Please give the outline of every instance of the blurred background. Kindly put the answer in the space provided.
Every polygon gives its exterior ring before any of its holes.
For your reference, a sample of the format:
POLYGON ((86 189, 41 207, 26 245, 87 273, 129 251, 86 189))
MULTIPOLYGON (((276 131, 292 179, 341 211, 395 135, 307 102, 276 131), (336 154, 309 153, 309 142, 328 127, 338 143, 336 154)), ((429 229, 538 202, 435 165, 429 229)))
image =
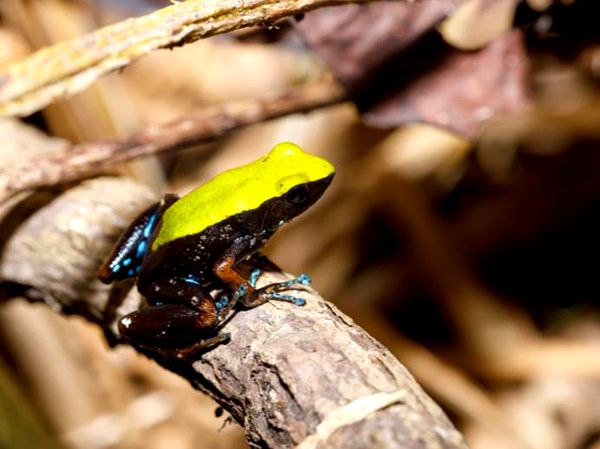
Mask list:
MULTIPOLYGON (((149 125, 175 120, 212 105, 288 91, 309 83, 336 80, 346 88, 351 101, 246 127, 210 143, 162 156, 134 161, 118 170, 160 192, 186 192, 225 169, 255 159, 280 141, 294 141, 310 152, 328 157, 338 168, 333 187, 313 209, 278 233, 265 252, 287 272, 312 274, 315 288, 396 354, 463 433, 472 449, 600 449, 600 285, 598 273, 600 202, 600 7, 595 1, 423 0, 412 3, 388 2, 323 9, 283 21, 267 29, 247 29, 146 56, 120 72, 107 76, 77 96, 54 104, 24 120, 0 119, 0 156, 3 164, 75 143, 122 136, 149 125)), ((215 403, 178 378, 126 347, 108 349, 100 330, 82 319, 58 316, 45 307, 16 299, 0 306, 0 448, 245 448, 242 429, 219 414, 215 403)), ((40 48, 170 4, 159 0, 1 0, 0 5, 0 70, 40 48)))

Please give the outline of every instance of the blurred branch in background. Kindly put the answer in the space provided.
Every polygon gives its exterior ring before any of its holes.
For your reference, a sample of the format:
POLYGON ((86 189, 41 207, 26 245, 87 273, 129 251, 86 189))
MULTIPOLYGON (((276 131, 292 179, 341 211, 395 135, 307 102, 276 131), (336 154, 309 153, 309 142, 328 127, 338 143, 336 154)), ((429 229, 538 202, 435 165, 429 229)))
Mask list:
POLYGON ((0 75, 0 116, 17 115, 28 115, 60 97, 71 95, 87 87, 102 75, 126 66, 134 60, 157 49, 177 46, 210 36, 246 27, 271 24, 280 19, 323 6, 348 3, 353 0, 279 0, 275 1, 255 0, 250 1, 228 0, 189 0, 157 11, 144 17, 128 20, 105 28, 84 36, 41 50, 24 61, 16 64, 0 75))
POLYGON ((0 171, 0 200, 4 200, 15 194, 23 191, 72 181, 95 175, 112 168, 121 163, 137 158, 150 156, 212 141, 236 129, 285 115, 305 112, 342 101, 345 97, 343 89, 333 82, 297 87, 287 92, 255 100, 233 102, 208 108, 193 115, 169 124, 151 126, 120 140, 88 143, 70 146, 59 152, 53 152, 44 156, 10 165, 0 171))

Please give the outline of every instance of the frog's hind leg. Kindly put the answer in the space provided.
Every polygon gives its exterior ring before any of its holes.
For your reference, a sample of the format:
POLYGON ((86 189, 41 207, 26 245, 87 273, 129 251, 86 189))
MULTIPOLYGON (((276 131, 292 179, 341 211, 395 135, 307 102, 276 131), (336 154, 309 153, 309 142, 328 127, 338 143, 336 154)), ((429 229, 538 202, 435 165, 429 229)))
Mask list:
POLYGON ((209 349, 217 345, 228 341, 230 336, 226 333, 216 333, 218 320, 218 314, 212 302, 203 301, 196 309, 184 304, 166 304, 153 306, 135 311, 125 316, 119 321, 118 326, 120 335, 136 345, 159 353, 165 356, 184 358, 191 356, 204 349, 209 349))
POLYGON ((213 298, 194 276, 165 278, 138 285, 141 294, 145 296, 150 305, 124 316, 119 323, 119 332, 126 339, 141 347, 153 350, 166 356, 187 357, 203 349, 208 349, 228 340, 228 334, 218 333, 224 321, 224 312, 218 309, 213 298))
POLYGON ((216 346, 229 342, 231 337, 229 333, 220 333, 213 337, 198 341, 191 345, 184 348, 172 349, 163 349, 159 351, 164 357, 173 357, 181 359, 186 359, 196 355, 200 352, 206 351, 216 346))
POLYGON ((178 195, 168 194, 161 201, 152 205, 142 212, 128 227, 114 247, 112 252, 106 261, 100 268, 99 273, 99 277, 102 282, 107 283, 134 277, 139 274, 143 260, 149 248, 149 241, 164 211, 178 199, 178 195))

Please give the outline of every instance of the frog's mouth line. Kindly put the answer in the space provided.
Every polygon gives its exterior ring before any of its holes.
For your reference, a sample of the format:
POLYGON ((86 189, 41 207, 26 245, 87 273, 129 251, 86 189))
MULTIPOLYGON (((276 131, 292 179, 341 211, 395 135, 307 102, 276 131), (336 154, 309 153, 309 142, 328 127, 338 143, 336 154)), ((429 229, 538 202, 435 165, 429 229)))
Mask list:
POLYGON ((333 180, 334 174, 333 174, 321 179, 304 184, 307 190, 307 200, 300 206, 296 205, 292 207, 286 217, 285 221, 288 222, 303 212, 317 202, 321 197, 333 180))

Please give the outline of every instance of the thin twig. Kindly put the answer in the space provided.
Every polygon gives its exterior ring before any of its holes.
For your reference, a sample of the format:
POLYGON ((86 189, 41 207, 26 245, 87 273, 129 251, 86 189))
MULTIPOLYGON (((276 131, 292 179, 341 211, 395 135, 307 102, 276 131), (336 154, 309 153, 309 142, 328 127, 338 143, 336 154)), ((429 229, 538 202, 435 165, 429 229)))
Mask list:
POLYGON ((344 99, 343 89, 331 81, 296 88, 278 95, 271 95, 258 100, 237 101, 205 109, 192 116, 168 124, 152 126, 123 139, 80 144, 30 160, 8 166, 0 171, 0 202, 17 193, 27 190, 81 179, 104 171, 120 163, 136 158, 187 147, 212 140, 240 127, 294 113, 304 112, 317 108, 337 103, 344 99))
POLYGON ((157 49, 173 47, 218 34, 246 27, 269 25, 282 18, 325 6, 364 2, 368 0, 189 0, 157 11, 142 17, 126 20, 83 36, 42 49, 26 59, 9 67, 6 73, 0 75, 0 116, 27 115, 42 108, 58 98, 69 96, 84 89, 102 75, 126 66, 136 59, 157 49))

